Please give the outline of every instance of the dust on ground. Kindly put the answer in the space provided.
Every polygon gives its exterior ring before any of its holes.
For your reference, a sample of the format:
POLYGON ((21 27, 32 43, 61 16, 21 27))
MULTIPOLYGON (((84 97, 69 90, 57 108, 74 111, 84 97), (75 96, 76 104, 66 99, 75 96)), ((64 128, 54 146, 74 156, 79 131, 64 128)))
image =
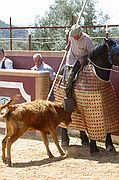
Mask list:
MULTIPOLYGON (((56 146, 54 144, 51 140, 49 145, 50 149, 54 156, 54 158, 48 158, 46 154, 46 150, 43 142, 40 138, 36 137, 35 133, 29 133, 29 132, 15 142, 12 146, 12 161, 13 165, 12 167, 8 167, 4 164, 0 157, 0 180, 28 180, 26 179, 33 180, 119 180, 119 145, 114 144, 117 151, 116 155, 112 155, 110 156, 106 154, 104 143, 100 142, 97 143, 101 153, 101 157, 92 157, 89 151, 89 147, 82 146, 79 138, 75 137, 70 137, 70 146, 64 150, 68 156, 64 157, 61 157, 57 150, 56 146)), ((4 128, 0 127, 0 141, 2 142, 4 135, 4 128)), ((1 145, 0 150, 2 153, 1 145)), ((60 144, 60 137, 59 142, 60 144)))

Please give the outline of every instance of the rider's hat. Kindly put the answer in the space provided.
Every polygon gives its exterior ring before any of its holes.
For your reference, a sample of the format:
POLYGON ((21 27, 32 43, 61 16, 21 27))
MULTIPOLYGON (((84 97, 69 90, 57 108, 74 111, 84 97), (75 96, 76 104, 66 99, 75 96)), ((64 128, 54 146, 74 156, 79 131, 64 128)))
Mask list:
POLYGON ((75 24, 71 27, 70 34, 73 38, 74 37, 77 36, 81 34, 81 26, 77 24, 75 24))

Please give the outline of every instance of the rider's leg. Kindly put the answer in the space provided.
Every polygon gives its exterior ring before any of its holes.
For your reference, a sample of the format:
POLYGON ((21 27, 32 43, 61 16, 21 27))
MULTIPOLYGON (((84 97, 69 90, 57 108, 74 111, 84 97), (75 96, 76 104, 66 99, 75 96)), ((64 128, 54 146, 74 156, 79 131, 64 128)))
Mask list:
POLYGON ((66 97, 71 98, 73 97, 73 92, 75 77, 76 75, 80 69, 81 66, 79 61, 77 61, 74 66, 70 75, 67 81, 65 90, 66 94, 66 97))

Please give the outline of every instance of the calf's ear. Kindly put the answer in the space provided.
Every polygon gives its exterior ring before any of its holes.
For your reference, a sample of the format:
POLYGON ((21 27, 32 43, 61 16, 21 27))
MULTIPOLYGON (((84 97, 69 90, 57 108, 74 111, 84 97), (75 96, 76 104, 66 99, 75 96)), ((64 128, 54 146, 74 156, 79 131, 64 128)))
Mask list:
POLYGON ((19 99, 21 95, 19 94, 14 95, 16 96, 11 97, 10 101, 7 103, 10 103, 10 105, 14 103, 15 101, 19 99))
POLYGON ((14 95, 16 96, 11 97, 9 101, 5 104, 0 107, 0 109, 1 109, 11 106, 9 105, 13 105, 16 100, 18 100, 21 95, 19 94, 14 95))

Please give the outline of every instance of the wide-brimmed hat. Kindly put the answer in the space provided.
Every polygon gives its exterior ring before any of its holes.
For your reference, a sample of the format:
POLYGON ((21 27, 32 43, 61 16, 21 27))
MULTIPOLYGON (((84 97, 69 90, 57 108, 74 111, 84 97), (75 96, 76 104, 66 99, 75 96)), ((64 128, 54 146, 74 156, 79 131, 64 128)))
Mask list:
POLYGON ((77 36, 81 34, 81 26, 77 24, 75 24, 71 27, 70 34, 73 38, 74 37, 77 36))

